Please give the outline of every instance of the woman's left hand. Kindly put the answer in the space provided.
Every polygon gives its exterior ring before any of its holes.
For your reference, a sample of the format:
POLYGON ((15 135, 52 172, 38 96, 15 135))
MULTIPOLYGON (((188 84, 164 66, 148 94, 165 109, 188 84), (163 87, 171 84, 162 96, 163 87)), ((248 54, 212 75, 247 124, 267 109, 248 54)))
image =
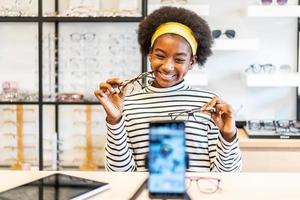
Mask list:
POLYGON ((216 96, 214 96, 211 101, 203 105, 204 106, 200 109, 203 110, 208 110, 215 109, 215 112, 212 113, 212 118, 219 129, 224 139, 229 142, 233 141, 235 137, 236 131, 234 112, 233 108, 227 103, 216 96))

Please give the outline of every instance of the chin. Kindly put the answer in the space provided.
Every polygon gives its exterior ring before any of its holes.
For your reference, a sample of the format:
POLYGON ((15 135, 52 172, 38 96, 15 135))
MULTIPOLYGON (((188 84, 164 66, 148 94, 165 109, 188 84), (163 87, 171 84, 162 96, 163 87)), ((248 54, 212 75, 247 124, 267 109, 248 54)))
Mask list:
POLYGON ((164 82, 166 81, 156 81, 155 84, 155 86, 163 88, 166 88, 171 87, 175 85, 181 81, 164 82))

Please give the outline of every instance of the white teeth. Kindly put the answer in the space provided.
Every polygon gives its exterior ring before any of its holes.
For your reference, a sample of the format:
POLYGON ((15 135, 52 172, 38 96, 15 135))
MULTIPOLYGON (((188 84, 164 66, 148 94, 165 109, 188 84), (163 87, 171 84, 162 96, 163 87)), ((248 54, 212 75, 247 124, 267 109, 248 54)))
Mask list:
POLYGON ((172 74, 165 74, 160 72, 160 75, 163 77, 167 78, 171 78, 176 75, 172 74))

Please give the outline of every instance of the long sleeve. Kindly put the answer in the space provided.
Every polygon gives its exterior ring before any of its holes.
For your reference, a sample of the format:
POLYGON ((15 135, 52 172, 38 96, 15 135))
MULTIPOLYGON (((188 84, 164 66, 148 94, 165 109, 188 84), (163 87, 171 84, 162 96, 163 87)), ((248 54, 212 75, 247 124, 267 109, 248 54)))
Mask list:
POLYGON ((116 171, 120 172, 131 171, 135 171, 136 168, 135 163, 133 157, 132 151, 128 142, 127 133, 126 134, 125 120, 123 116, 122 118, 118 124, 114 125, 108 124, 107 122, 107 131, 106 140, 107 138, 105 149, 105 167, 107 171, 116 171))
POLYGON ((217 127, 214 127, 209 130, 208 135, 208 141, 209 157, 211 161, 210 171, 215 172, 240 172, 242 167, 242 162, 238 139, 238 132, 236 132, 236 136, 234 140, 231 142, 227 142, 222 136, 219 131, 217 127))
MULTIPOLYGON (((107 124, 107 141, 105 149, 105 166, 108 171, 147 171, 145 159, 149 151, 149 122, 171 120, 170 115, 171 112, 181 111, 198 108, 211 100, 216 94, 204 90, 193 89, 181 82, 181 83, 171 87, 165 88, 157 88, 149 86, 138 92, 129 95, 125 97, 124 102, 123 116, 120 122, 115 125, 107 124)), ((221 136, 214 122, 208 118, 196 115, 197 119, 191 118, 186 121, 186 150, 189 157, 189 166, 188 171, 195 172, 226 171, 232 171, 230 172, 240 171, 241 167, 241 155, 239 151, 238 138, 230 143, 226 142, 221 136)))

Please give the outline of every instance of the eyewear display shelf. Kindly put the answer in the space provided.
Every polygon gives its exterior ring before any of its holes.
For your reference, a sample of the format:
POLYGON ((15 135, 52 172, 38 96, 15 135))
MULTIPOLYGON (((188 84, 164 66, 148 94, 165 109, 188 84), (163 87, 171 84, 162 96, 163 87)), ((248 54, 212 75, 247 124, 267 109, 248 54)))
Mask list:
MULTIPOLYGON (((297 66, 298 74, 300 71, 300 61, 299 56, 300 50, 299 52, 300 46, 299 38, 300 32, 300 19, 299 16, 297 21, 298 23, 297 31, 298 29, 297 40, 297 66)), ((300 88, 298 85, 297 92, 297 121, 300 121, 300 88)), ((298 0, 298 5, 300 5, 300 0, 298 0)))
POLYGON ((264 139, 262 138, 269 139, 300 139, 300 132, 298 133, 289 132, 277 133, 276 131, 270 130, 252 130, 245 126, 244 128, 245 132, 249 138, 255 138, 260 139, 258 138, 264 139))
MULTIPOLYGON (((39 153, 38 157, 39 161, 38 166, 39 170, 44 170, 43 155, 43 105, 55 105, 55 130, 57 134, 57 140, 59 140, 59 105, 99 105, 99 102, 59 102, 55 101, 51 102, 43 100, 43 45, 43 24, 46 23, 53 22, 54 24, 55 37, 58 38, 55 42, 55 48, 56 50, 55 57, 58 61, 59 42, 59 28, 58 24, 61 22, 79 23, 86 22, 92 23, 90 22, 107 22, 111 23, 116 22, 140 22, 147 14, 147 0, 142 0, 141 11, 142 17, 76 17, 61 17, 43 16, 43 0, 38 0, 38 16, 34 17, 18 17, 4 16, 0 17, 0 23, 6 22, 27 23, 37 23, 38 29, 38 87, 39 89, 38 94, 39 96, 38 101, 32 101, 28 102, 24 101, 0 101, 0 105, 37 105, 39 109, 38 115, 39 119, 38 118, 39 128, 38 127, 39 135, 39 143, 38 145, 39 149, 39 153)), ((142 57, 142 72, 147 71, 147 62, 145 57, 142 57)), ((58 13, 59 9, 59 0, 55 0, 55 12, 58 13)), ((58 62, 55 65, 55 70, 58 74, 59 69, 58 62)), ((58 86, 59 81, 56 75, 55 81, 55 85, 58 86)), ((58 87, 56 87, 55 92, 58 93, 58 87)), ((57 149, 59 152, 59 144, 57 144, 57 149)), ((59 162, 59 154, 57 154, 57 159, 59 162)))

